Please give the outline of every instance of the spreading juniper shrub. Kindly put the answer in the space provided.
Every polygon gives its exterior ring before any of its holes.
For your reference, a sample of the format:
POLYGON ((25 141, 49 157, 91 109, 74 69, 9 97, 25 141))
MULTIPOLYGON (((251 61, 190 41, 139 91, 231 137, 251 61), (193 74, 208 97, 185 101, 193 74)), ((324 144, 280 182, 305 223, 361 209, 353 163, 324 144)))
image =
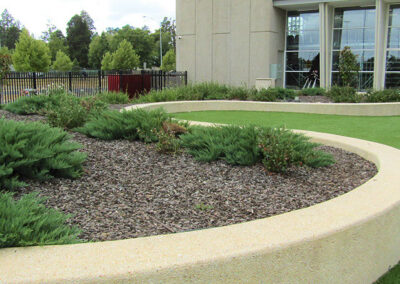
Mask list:
POLYGON ((44 207, 44 199, 39 197, 36 193, 24 195, 18 200, 14 199, 12 193, 0 193, 0 248, 13 247, 33 246, 38 245, 50 245, 69 244, 82 242, 77 238, 81 231, 76 227, 67 225, 66 221, 71 217, 53 209, 44 207))
POLYGON ((13 189, 26 184, 19 179, 22 177, 33 179, 44 180, 56 177, 77 178, 81 176, 82 172, 82 164, 86 158, 86 154, 77 151, 82 147, 78 144, 70 141, 70 136, 64 131, 58 128, 53 128, 46 124, 38 122, 31 123, 0 119, 0 189, 13 189))

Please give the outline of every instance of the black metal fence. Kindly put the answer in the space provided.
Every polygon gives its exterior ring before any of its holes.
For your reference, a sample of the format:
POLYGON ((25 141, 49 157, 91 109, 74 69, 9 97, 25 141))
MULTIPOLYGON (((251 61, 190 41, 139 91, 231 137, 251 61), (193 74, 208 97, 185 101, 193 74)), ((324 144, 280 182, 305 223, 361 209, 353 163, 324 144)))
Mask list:
POLYGON ((4 79, 0 81, 0 104, 12 102, 23 96, 28 96, 34 94, 45 94, 52 90, 61 89, 71 92, 78 96, 88 96, 105 91, 120 91, 127 92, 131 98, 139 94, 147 92, 152 89, 159 90, 172 87, 187 85, 187 72, 169 72, 149 70, 127 71, 108 71, 106 72, 97 70, 70 72, 10 72, 4 79))

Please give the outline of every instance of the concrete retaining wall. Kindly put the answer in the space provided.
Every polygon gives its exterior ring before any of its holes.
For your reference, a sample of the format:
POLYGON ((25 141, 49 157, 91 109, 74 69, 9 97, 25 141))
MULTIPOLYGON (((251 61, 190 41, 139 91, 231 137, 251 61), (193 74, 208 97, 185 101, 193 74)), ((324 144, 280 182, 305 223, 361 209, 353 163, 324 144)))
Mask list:
POLYGON ((354 152, 375 163, 380 171, 374 178, 351 192, 326 202, 307 208, 255 221, 218 228, 174 234, 118 241, 56 246, 0 249, 0 283, 102 283, 107 282, 120 283, 324 283, 371 283, 384 273, 400 259, 400 174, 400 151, 384 145, 352 138, 306 131, 301 131, 317 142, 354 152))
POLYGON ((346 103, 289 103, 267 102, 237 101, 219 101, 188 101, 166 102, 138 105, 141 107, 148 109, 153 109, 162 107, 168 112, 176 113, 179 112, 204 111, 211 110, 231 110, 254 111, 285 112, 306 113, 339 115, 360 116, 395 116, 400 115, 400 103, 376 103, 372 104, 362 103, 358 104, 346 103))

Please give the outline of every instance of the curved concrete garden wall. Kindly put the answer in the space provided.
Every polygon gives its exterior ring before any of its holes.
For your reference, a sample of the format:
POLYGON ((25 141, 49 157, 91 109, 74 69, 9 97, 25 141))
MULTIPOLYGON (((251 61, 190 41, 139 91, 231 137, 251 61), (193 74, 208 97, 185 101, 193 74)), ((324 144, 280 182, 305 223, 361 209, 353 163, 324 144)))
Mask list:
POLYGON ((324 114, 359 116, 391 116, 400 115, 400 103, 377 103, 371 104, 363 103, 357 104, 353 103, 289 103, 267 102, 232 101, 179 101, 177 102, 165 102, 141 105, 141 107, 145 107, 149 109, 157 108, 162 106, 169 112, 184 112, 210 110, 231 110, 254 111, 288 112, 324 114))
POLYGON ((300 131, 310 136, 314 141, 341 148, 358 154, 375 163, 379 169, 379 173, 371 180, 349 193, 311 207, 267 218, 230 226, 182 233, 116 241, 71 245, 0 249, 0 283, 92 283, 115 282, 154 283, 364 283, 371 283, 397 263, 400 257, 400 173, 400 151, 391 147, 357 139, 328 134, 305 131, 300 131))

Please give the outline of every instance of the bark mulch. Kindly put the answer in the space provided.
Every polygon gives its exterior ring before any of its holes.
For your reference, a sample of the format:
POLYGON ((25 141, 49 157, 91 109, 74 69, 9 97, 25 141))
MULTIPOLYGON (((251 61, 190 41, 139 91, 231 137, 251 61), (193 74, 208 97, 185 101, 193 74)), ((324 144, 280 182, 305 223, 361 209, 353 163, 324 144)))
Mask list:
MULTIPOLYGON (((271 216, 310 206, 336 197, 352 190, 373 177, 377 172, 375 165, 354 154, 335 148, 323 146, 320 148, 333 154, 337 162, 330 167, 315 169, 303 167, 293 167, 285 175, 268 173, 260 164, 250 167, 231 166, 222 161, 207 163, 199 163, 187 154, 172 156, 158 153, 153 145, 140 142, 118 141, 103 141, 86 137, 78 133, 72 133, 74 139, 83 145, 83 151, 89 155, 84 165, 85 174, 78 180, 56 179, 44 182, 29 181, 29 186, 20 189, 19 194, 37 191, 47 198, 47 205, 75 215, 69 222, 80 227, 83 231, 80 237, 86 240, 98 241, 123 239, 194 230, 227 225, 271 216)), ((0 117, 4 115, 7 119, 26 120, 41 120, 36 116, 19 116, 0 110, 0 117)))

